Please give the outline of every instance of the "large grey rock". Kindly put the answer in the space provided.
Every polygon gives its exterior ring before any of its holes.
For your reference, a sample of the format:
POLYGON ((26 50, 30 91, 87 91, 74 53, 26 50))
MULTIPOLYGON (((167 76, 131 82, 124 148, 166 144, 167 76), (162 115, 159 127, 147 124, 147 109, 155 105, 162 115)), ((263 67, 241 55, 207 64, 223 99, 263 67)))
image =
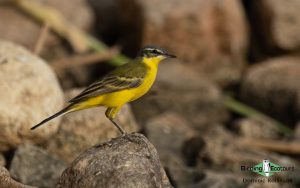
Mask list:
POLYGON ((300 58, 291 56, 292 57, 284 57, 276 58, 268 60, 256 65, 252 66, 246 73, 242 82, 241 89, 240 93, 242 100, 256 108, 285 122, 293 125, 299 120, 300 114, 300 87, 299 83, 300 77, 300 58))
POLYGON ((18 182, 12 178, 11 177, 8 170, 5 168, 1 166, 0 167, 0 187, 3 188, 38 188, 36 187, 25 185, 23 184, 18 182))
POLYGON ((49 188, 53 188, 61 174, 66 167, 64 163, 59 159, 55 157, 48 154, 47 152, 40 148, 29 144, 24 144, 19 146, 12 160, 10 167, 10 172, 12 177, 18 180, 23 183, 40 187, 49 188))
POLYGON ((129 134, 123 137, 119 137, 103 144, 90 148, 84 152, 73 161, 69 168, 64 171, 56 187, 59 188, 70 187, 77 188, 124 187, 157 187, 171 187, 171 186, 165 173, 160 164, 158 155, 153 145, 141 134, 129 134))
POLYGON ((226 121, 228 117, 228 114, 223 104, 223 99, 221 95, 221 92, 217 86, 213 83, 197 73, 197 72, 185 66, 179 62, 163 62, 160 66, 156 82, 150 92, 155 94, 150 94, 132 103, 133 111, 137 120, 140 124, 144 124, 149 119, 167 111, 175 112, 181 116, 186 118, 196 128, 200 129, 215 123, 226 121))
POLYGON ((49 122, 48 126, 32 131, 29 130, 33 125, 39 122, 43 119, 59 110, 62 106, 63 100, 63 95, 61 89, 53 72, 46 63, 23 48, 12 43, 0 40, 0 92, 0 144, 0 151, 4 151, 15 147, 26 140, 37 143, 45 140, 51 136, 58 129, 58 121, 56 120, 49 122))
MULTIPOLYGON (((98 108, 88 109, 76 112, 63 116, 58 132, 50 139, 48 141, 46 145, 47 151, 58 156, 63 159, 68 163, 74 160, 77 155, 83 151, 96 144, 99 144, 111 138, 119 136, 120 134, 118 130, 105 116, 105 107, 100 107, 98 108)), ((129 105, 125 105, 120 111, 117 116, 116 120, 128 133, 133 132, 137 132, 139 128, 132 113, 129 105)), ((66 93, 66 97, 64 98, 70 99, 76 95, 81 91, 78 89, 73 89, 66 93)))
POLYGON ((146 44, 156 44, 164 47, 172 51, 179 57, 211 78, 225 85, 232 82, 236 82, 239 79, 244 62, 246 49, 248 44, 248 29, 242 5, 239 0, 189 0, 189 2, 178 0, 161 1, 159 0, 146 1, 142 0, 132 0, 128 1, 120 0, 113 0, 109 1, 103 0, 90 0, 96 10, 98 30, 100 34, 103 38, 108 38, 107 42, 111 43, 118 42, 123 46, 124 51, 134 56, 138 48, 146 44), (118 33, 118 30, 123 32, 118 33))

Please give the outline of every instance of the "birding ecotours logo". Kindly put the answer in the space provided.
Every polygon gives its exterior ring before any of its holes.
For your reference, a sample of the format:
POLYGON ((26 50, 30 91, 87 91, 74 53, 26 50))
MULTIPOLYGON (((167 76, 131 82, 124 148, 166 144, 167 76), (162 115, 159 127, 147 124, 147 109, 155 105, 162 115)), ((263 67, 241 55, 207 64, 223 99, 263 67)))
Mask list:
POLYGON ((270 177, 274 175, 274 173, 285 171, 293 171, 294 169, 294 167, 287 167, 283 166, 270 162, 270 160, 268 159, 264 159, 262 162, 254 166, 249 167, 243 166, 241 166, 241 171, 251 171, 266 177, 270 177))
POLYGON ((269 177, 273 175, 274 175, 275 172, 280 172, 282 167, 279 165, 271 162, 267 159, 264 159, 263 162, 256 165, 254 167, 252 171, 257 173, 263 176, 269 177))

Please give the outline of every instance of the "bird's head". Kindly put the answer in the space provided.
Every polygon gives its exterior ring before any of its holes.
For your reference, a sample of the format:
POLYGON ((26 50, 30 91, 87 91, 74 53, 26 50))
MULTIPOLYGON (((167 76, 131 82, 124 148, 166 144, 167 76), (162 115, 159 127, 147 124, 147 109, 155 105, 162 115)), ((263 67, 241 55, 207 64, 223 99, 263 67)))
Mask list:
POLYGON ((143 47, 139 53, 139 56, 143 58, 144 62, 150 63, 154 63, 157 64, 163 60, 167 58, 176 58, 176 56, 171 54, 165 50, 161 48, 154 46, 145 46, 144 49, 143 47))

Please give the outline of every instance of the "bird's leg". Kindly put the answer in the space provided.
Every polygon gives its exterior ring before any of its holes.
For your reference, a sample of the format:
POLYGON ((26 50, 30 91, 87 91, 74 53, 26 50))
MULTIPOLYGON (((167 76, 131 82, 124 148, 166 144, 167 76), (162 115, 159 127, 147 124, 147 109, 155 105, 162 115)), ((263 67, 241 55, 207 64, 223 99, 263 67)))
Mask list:
POLYGON ((105 113, 106 117, 110 120, 121 133, 122 135, 123 136, 127 134, 125 130, 121 128, 121 126, 117 123, 114 121, 114 119, 117 113, 120 109, 120 107, 116 107, 116 108, 109 107, 109 109, 108 107, 105 113))
POLYGON ((113 119, 109 119, 118 129, 121 133, 123 137, 124 136, 127 134, 125 130, 121 128, 121 126, 117 124, 119 123, 116 123, 113 119))

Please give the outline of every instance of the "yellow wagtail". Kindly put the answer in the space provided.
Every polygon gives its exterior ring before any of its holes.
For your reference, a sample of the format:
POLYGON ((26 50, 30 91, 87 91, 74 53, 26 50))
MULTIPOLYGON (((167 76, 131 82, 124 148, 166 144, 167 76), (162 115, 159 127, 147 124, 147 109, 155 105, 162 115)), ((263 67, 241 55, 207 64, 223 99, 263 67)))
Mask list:
POLYGON ((160 48, 152 46, 145 46, 139 53, 136 59, 119 67, 89 86, 77 96, 69 101, 70 104, 60 111, 53 115, 47 118, 31 128, 32 130, 57 117, 72 112, 85 109, 99 106, 103 106, 107 107, 105 114, 108 119, 114 124, 123 135, 127 133, 114 121, 115 116, 123 105, 142 96, 150 89, 153 84, 157 74, 158 64, 163 60, 167 58, 175 58, 176 56, 172 55, 160 48))

